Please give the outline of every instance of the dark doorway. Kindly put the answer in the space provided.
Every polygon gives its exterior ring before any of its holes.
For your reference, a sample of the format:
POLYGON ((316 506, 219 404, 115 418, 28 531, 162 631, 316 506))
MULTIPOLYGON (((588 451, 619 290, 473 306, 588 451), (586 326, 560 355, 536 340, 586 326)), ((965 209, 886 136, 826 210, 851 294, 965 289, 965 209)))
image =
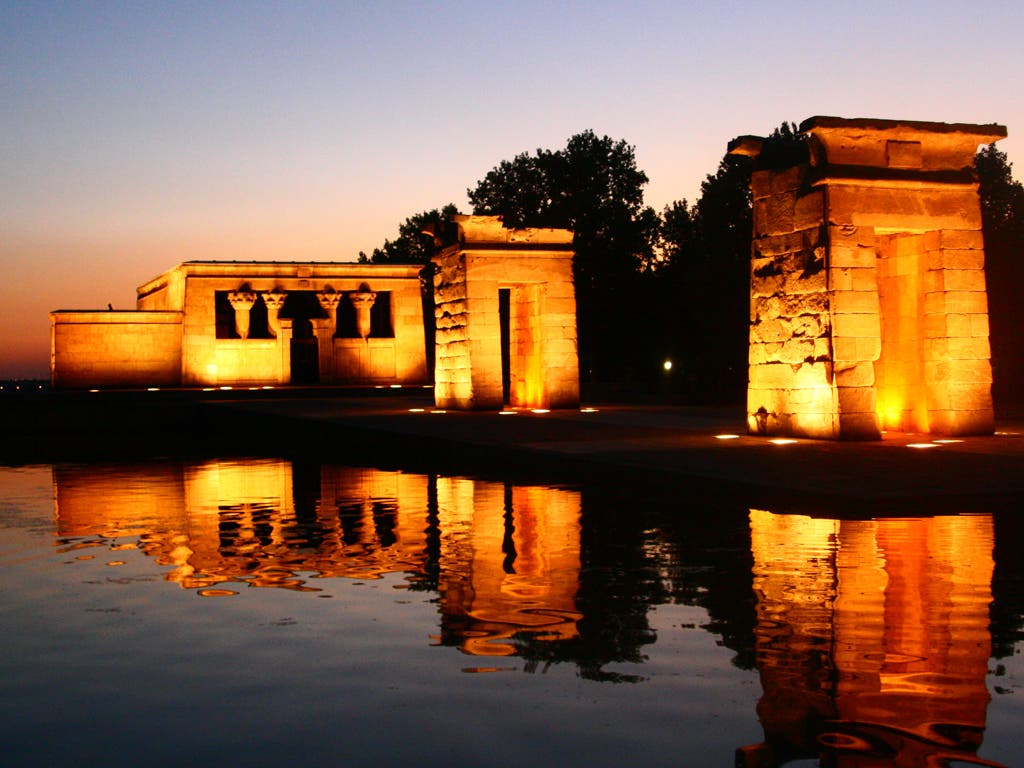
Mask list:
POLYGON ((502 384, 502 402, 506 405, 510 402, 511 392, 510 322, 511 289, 498 289, 501 358, 502 384))
POLYGON ((316 318, 325 318, 326 314, 320 305, 314 291, 295 291, 289 293, 280 313, 280 317, 293 319, 293 332, 290 349, 291 378, 289 382, 293 385, 311 385, 319 383, 319 353, 318 340, 314 334, 311 319, 316 318))
POLYGON ((293 320, 293 332, 290 348, 291 384, 296 385, 310 385, 319 383, 319 357, 318 342, 312 330, 312 324, 308 319, 301 318, 293 320))

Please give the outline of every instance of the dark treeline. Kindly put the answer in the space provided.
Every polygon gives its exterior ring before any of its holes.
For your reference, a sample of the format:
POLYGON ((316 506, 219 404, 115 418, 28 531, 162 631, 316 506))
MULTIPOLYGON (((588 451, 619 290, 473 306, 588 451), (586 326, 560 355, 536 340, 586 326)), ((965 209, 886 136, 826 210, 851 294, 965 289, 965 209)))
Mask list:
MULTIPOLYGON (((716 169, 703 180, 697 201, 677 200, 659 213, 644 203, 645 172, 637 167, 634 146, 587 130, 570 138, 562 150, 541 149, 502 161, 466 192, 473 214, 501 215, 509 227, 568 227, 574 232, 580 374, 584 385, 624 385, 632 392, 672 393, 694 403, 739 403, 746 388, 749 309, 749 263, 752 233, 751 158, 725 154, 716 169), (664 369, 665 360, 672 360, 671 372, 664 369)), ((1023 339, 1014 296, 1024 284, 1024 189, 1013 177, 1005 154, 992 145, 976 156, 986 243, 996 404, 1020 400, 1024 382, 1024 364, 1019 353, 1023 339)), ((460 211, 453 203, 408 217, 399 227, 399 235, 359 260, 396 263, 427 263, 437 248, 455 241, 450 217, 460 211)), ((804 139, 790 122, 772 131, 766 150, 787 158, 804 151, 804 139)))

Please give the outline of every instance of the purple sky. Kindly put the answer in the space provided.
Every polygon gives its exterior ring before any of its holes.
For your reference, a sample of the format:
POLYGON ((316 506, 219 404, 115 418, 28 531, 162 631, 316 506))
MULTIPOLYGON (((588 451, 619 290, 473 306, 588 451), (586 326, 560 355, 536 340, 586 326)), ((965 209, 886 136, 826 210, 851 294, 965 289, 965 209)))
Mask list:
POLYGON ((638 164, 650 177, 645 200, 659 210, 677 198, 695 199, 704 176, 714 171, 729 139, 818 114, 1004 124, 1011 134, 1000 145, 1012 162, 1023 155, 1024 3, 1017 2, 772 2, 523 2, 509 3, 194 2, 56 3, 0 0, 0 261, 5 287, 0 309, 0 377, 48 376, 50 309, 133 308, 136 286, 181 261, 199 259, 352 261, 394 235, 405 216, 452 201, 468 212, 465 191, 500 161, 537 148, 560 149, 571 135, 589 129, 635 145, 638 164))

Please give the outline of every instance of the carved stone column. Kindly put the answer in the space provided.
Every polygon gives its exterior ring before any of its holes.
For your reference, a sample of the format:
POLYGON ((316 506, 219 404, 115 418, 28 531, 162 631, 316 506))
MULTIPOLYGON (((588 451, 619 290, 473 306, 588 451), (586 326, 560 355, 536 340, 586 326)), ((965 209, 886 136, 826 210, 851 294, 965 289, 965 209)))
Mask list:
POLYGON ((349 294, 349 299, 353 305, 356 311, 357 332, 361 338, 365 339, 369 336, 371 329, 371 310, 377 295, 374 291, 360 290, 349 294))
POLYGON ((332 338, 335 335, 337 327, 337 307, 340 301, 341 294, 333 292, 323 292, 316 294, 318 301, 330 320, 328 338, 332 338))
POLYGON ((267 320, 270 333, 272 337, 277 338, 279 334, 280 328, 279 314, 287 297, 287 293, 277 290, 263 294, 263 299, 267 309, 267 320))
POLYGON ((235 313, 235 324, 237 333, 241 339, 248 339, 250 321, 250 311, 256 300, 256 293, 249 291, 235 291, 228 294, 228 299, 235 313))

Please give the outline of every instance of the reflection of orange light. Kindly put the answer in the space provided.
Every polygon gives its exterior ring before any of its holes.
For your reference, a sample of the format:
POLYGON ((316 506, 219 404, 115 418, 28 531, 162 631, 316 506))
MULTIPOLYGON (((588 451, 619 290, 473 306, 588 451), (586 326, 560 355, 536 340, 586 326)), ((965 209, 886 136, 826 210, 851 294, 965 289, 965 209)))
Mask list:
POLYGON ((738 439, 740 435, 732 434, 720 434, 715 436, 715 438, 721 440, 727 440, 738 439))
POLYGON ((596 413, 600 411, 596 408, 590 407, 580 408, 580 413, 596 413))
POLYGON ((534 408, 536 409, 531 409, 531 412, 535 414, 545 414, 550 413, 550 409, 534 408))
MULTIPOLYGON (((785 743, 787 748, 806 757, 819 756, 822 747, 843 745, 883 729, 897 737, 892 742, 900 752, 891 765, 933 764, 931 758, 966 758, 978 749, 974 736, 984 728, 988 699, 986 676, 990 645, 988 605, 991 600, 993 521, 988 515, 960 515, 920 518, 840 521, 751 510, 750 519, 755 594, 757 599, 756 653, 764 693, 757 710, 770 744, 785 743), (935 741, 935 736, 946 724, 958 724, 947 740, 935 741), (814 733, 827 721, 826 732, 814 733)), ((746 750, 757 755, 759 746, 746 750)))
POLYGON ((928 442, 930 443, 911 443, 907 444, 907 448, 924 449, 937 447, 939 446, 935 443, 928 442))
POLYGON ((81 537, 67 548, 130 549, 136 545, 110 546, 109 538, 135 537, 142 552, 168 568, 165 579, 209 597, 233 595, 232 584, 315 592, 310 576, 373 579, 392 573, 423 574, 432 528, 441 544, 438 581, 442 613, 442 640, 475 655, 512 655, 518 652, 513 639, 527 634, 536 641, 574 639, 579 615, 576 604, 580 575, 580 494, 575 491, 498 483, 325 465, 319 467, 319 492, 315 500, 293 488, 294 470, 287 460, 249 459, 128 468, 119 472, 72 466, 54 468, 55 512, 59 537, 81 537), (435 488, 439 509, 436 523, 428 519, 428 501, 435 488))
POLYGON ((798 442, 796 439, 790 438, 772 438, 769 442, 776 445, 783 445, 792 444, 798 442))

